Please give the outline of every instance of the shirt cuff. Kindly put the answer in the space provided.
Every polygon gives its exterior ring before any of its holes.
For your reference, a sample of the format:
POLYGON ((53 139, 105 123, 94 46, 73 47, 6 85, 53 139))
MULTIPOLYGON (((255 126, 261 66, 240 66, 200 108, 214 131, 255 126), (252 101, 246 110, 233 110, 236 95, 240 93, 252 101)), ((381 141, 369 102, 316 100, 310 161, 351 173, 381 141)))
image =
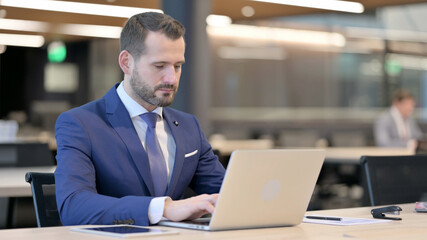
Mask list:
POLYGON ((150 224, 156 224, 162 219, 164 210, 165 202, 165 200, 169 198, 170 197, 158 197, 152 199, 149 205, 148 212, 148 217, 150 224))

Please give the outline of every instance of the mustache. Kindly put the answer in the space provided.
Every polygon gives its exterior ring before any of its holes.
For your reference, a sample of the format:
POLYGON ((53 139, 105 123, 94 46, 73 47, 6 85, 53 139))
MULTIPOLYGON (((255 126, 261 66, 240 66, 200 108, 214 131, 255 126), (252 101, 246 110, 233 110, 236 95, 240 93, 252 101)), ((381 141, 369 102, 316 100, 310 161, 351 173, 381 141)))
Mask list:
POLYGON ((155 91, 159 89, 167 89, 176 90, 177 87, 175 85, 171 84, 163 84, 156 86, 154 89, 155 91))

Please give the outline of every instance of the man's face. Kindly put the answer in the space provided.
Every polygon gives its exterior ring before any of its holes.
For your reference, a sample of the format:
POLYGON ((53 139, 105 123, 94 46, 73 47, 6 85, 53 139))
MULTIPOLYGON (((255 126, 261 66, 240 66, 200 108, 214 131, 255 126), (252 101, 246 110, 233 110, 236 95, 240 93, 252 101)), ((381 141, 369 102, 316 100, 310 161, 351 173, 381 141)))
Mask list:
POLYGON ((396 107, 404 118, 407 118, 411 116, 413 112, 415 107, 415 103, 414 99, 410 98, 406 98, 399 102, 396 102, 395 105, 396 107))
POLYGON ((157 107, 169 106, 172 102, 178 89, 182 66, 185 61, 184 55, 185 51, 185 44, 182 37, 176 40, 172 40, 166 37, 163 33, 157 32, 149 32, 145 41, 145 53, 141 55, 139 59, 135 59, 135 63, 130 78, 130 84, 132 91, 132 97, 150 111, 157 107))

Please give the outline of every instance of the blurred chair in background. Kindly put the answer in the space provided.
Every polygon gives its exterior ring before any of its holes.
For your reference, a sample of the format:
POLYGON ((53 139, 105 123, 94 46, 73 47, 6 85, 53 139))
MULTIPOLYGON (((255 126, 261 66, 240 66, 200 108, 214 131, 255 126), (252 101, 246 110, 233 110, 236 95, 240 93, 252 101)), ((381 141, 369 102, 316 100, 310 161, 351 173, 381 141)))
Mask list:
POLYGON ((425 198, 427 193, 427 155, 413 155, 411 156, 362 156, 361 159, 363 182, 365 193, 369 199, 371 206, 406 203, 410 203, 418 201, 427 201, 425 198))

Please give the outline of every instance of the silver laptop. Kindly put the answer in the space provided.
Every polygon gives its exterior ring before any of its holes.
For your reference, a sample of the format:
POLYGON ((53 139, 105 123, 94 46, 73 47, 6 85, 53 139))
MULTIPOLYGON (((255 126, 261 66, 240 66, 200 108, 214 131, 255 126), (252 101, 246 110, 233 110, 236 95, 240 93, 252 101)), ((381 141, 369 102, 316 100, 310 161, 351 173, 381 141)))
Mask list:
POLYGON ((307 208, 325 157, 325 150, 308 150, 304 149, 293 150, 271 149, 269 150, 237 150, 232 153, 214 212, 210 219, 199 219, 183 222, 161 221, 160 225, 213 231, 220 230, 240 229, 266 227, 290 226, 300 224, 307 208))

